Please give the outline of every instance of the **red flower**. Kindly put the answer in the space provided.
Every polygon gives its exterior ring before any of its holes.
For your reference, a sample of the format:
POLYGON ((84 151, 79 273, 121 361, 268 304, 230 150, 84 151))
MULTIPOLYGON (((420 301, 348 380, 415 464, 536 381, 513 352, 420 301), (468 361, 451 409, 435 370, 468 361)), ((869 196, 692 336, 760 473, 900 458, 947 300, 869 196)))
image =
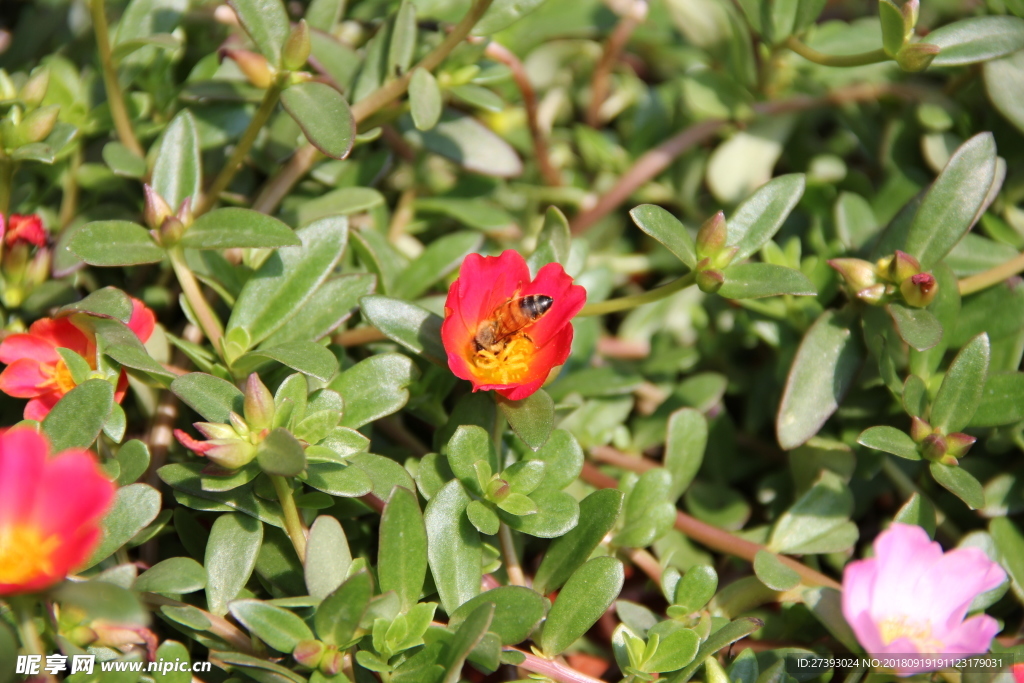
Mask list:
MULTIPOLYGON (((24 410, 24 419, 42 420, 59 400, 76 385, 69 368, 58 353, 57 348, 68 349, 83 357, 92 369, 96 369, 96 344, 92 335, 79 329, 67 318, 43 318, 33 323, 27 333, 10 335, 0 344, 0 361, 8 365, 0 375, 0 390, 14 397, 30 399, 24 410)), ((155 324, 155 315, 140 301, 132 298, 133 312, 128 325, 143 343, 151 337, 155 324)), ((116 386, 115 399, 120 402, 127 391, 127 376, 122 369, 116 386)))
POLYGON ((458 279, 451 285, 445 305, 445 318, 441 331, 450 369, 457 376, 472 382, 474 390, 494 390, 511 401, 526 398, 542 386, 553 368, 564 363, 569 354, 573 335, 571 320, 585 304, 586 290, 572 281, 557 262, 543 266, 531 282, 527 263, 517 251, 507 250, 497 257, 486 257, 471 253, 463 262, 458 279))
POLYGON ((35 214, 28 215, 10 214, 9 223, 5 226, 3 216, 0 214, 0 234, 4 239, 4 244, 9 247, 21 242, 30 244, 39 247, 45 246, 47 241, 47 233, 39 216, 35 214))
POLYGON ((41 590, 61 580, 70 571, 83 563, 99 543, 101 532, 98 522, 113 502, 115 487, 102 474, 91 454, 83 450, 68 450, 51 458, 45 438, 30 429, 19 428, 0 433, 0 596, 41 590))

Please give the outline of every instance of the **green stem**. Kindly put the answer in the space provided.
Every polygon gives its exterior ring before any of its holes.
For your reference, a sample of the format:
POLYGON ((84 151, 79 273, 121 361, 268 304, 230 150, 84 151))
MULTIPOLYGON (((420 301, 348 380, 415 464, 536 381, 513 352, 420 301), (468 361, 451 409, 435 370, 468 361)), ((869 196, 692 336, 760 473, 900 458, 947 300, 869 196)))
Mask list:
POLYGON ((218 354, 223 355, 221 340, 223 336, 223 326, 203 294, 197 280, 185 261, 183 251, 180 247, 174 247, 169 251, 170 261, 183 292, 205 334, 218 354))
POLYGON ((91 0, 90 5, 93 24, 111 116, 119 139, 131 152, 140 157, 145 155, 131 125, 118 79, 117 72, 112 55, 108 24, 104 9, 104 0, 91 0))
POLYGON ((10 202, 13 189, 14 168, 15 162, 5 159, 0 159, 0 217, 6 222, 10 207, 10 202))
POLYGON ((511 585, 526 586, 527 584, 525 578, 518 556, 516 552, 511 530, 506 523, 500 522, 498 535, 506 571, 511 585))
POLYGON ((904 497, 909 498, 915 493, 930 504, 935 511, 937 527, 944 535, 952 540, 958 541, 964 534, 927 495, 894 463, 890 457, 886 456, 882 461, 882 470, 904 497))
POLYGON ((267 122, 275 109, 283 89, 283 84, 280 79, 266 90, 264 97, 259 107, 233 150, 229 159, 200 201, 194 214, 198 216, 208 211, 215 205, 220 195, 229 185, 247 156, 260 131, 267 122))
POLYGON ((1010 260, 990 269, 965 278, 959 281, 959 289, 961 296, 966 296, 988 288, 1024 271, 1024 253, 1010 260))
POLYGON ((291 540, 301 562, 305 562, 307 541, 305 528, 296 505, 293 491, 288 481, 282 475, 268 475, 275 489, 284 514, 285 529, 291 540))
MULTIPOLYGON (((35 623, 34 608, 35 604, 30 596, 15 596, 8 599, 9 603, 16 616, 18 634, 25 652, 25 654, 46 656, 46 651, 35 623)), ((46 678, 50 681, 54 680, 52 676, 47 675, 46 678)))
POLYGON ((585 305, 577 315, 581 316, 591 316, 631 309, 641 305, 661 300, 695 283, 695 273, 691 272, 671 282, 641 294, 633 295, 585 305))
POLYGON ((869 52, 846 55, 829 55, 818 51, 808 46, 794 36, 790 36, 785 42, 786 47, 808 60, 820 65, 836 67, 855 67, 888 61, 890 57, 880 48, 869 52))

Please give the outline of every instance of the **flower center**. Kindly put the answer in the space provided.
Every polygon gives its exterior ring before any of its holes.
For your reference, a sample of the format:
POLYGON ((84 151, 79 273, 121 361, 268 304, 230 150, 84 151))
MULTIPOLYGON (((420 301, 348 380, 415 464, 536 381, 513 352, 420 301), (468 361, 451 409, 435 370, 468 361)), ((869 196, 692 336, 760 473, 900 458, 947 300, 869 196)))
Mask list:
POLYGON ((16 585, 26 583, 42 575, 47 575, 53 572, 53 555, 61 543, 57 535, 43 536, 37 527, 25 525, 17 525, 0 529, 0 583, 16 585))
POLYGON ((52 381, 56 386, 62 395, 67 393, 77 386, 72 376, 72 374, 66 363, 62 359, 57 361, 53 372, 52 381))
POLYGON ((518 383, 528 374, 530 363, 536 351, 534 344, 526 335, 518 334, 508 339, 499 351, 495 352, 485 349, 476 351, 472 359, 477 372, 477 376, 484 384, 505 385, 518 383))
POLYGON ((943 647, 940 641, 932 637, 932 631, 929 623, 910 619, 902 615, 896 615, 885 618, 878 623, 879 634, 884 644, 888 645, 899 638, 904 637, 910 640, 917 648, 919 653, 942 653, 943 647))

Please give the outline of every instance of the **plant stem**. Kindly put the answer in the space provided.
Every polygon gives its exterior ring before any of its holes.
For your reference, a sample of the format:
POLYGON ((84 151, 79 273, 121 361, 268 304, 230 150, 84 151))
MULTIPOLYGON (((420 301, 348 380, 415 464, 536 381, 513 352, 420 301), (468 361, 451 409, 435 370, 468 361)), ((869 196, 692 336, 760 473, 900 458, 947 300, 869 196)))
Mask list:
POLYGON ((671 282, 641 294, 627 296, 596 303, 586 304, 579 312, 578 316, 591 316, 631 309, 641 305, 657 301, 677 292, 695 283, 695 274, 691 272, 671 282))
POLYGON ((173 247, 169 252, 170 260, 178 281, 187 300, 196 316, 201 328, 219 355, 223 355, 221 344, 223 333, 223 326, 203 294, 197 280, 185 261, 183 251, 180 247, 173 247))
MULTIPOLYGON (((754 556, 765 546, 741 538, 723 530, 700 521, 678 510, 674 527, 694 540, 713 550, 726 553, 753 563, 754 556)), ((781 561, 800 575, 805 585, 830 587, 839 590, 842 586, 831 578, 787 556, 779 555, 781 561)), ((585 462, 580 476, 589 483, 600 488, 617 488, 618 481, 598 470, 594 464, 585 462)))
POLYGON ((594 70, 591 80, 590 100, 586 116, 587 125, 596 129, 601 123, 601 107, 606 99, 610 88, 609 83, 612 71, 634 31, 646 18, 648 11, 646 0, 634 0, 626 10, 605 44, 603 53, 594 70))
POLYGON ((82 162, 82 146, 77 144, 68 163, 62 189, 62 197, 59 216, 60 226, 63 231, 75 218, 77 211, 79 192, 79 188, 76 175, 82 162))
POLYGON ((526 586, 527 584, 514 544, 510 527, 503 522, 500 522, 498 535, 507 574, 511 585, 526 586))
POLYGON ((507 646, 503 650, 518 652, 524 656, 525 660, 516 666, 532 672, 541 674, 560 683, 604 683, 600 679, 594 678, 554 660, 549 660, 513 647, 507 646))
POLYGON ((104 9, 104 0, 91 0, 90 4, 92 20, 99 53, 107 97, 112 119, 119 139, 131 152, 140 157, 145 157, 144 152, 134 132, 128 115, 113 59, 111 48, 108 24, 104 9))
POLYGON ((294 494, 288 481, 282 475, 268 475, 274 487, 283 511, 286 531, 291 540, 300 561, 305 562, 307 541, 305 528, 294 500, 294 494))
POLYGON ((202 614, 211 624, 206 631, 215 635, 237 651, 246 654, 259 656, 253 645, 253 640, 230 622, 224 618, 188 604, 165 596, 147 592, 141 592, 140 597, 145 603, 154 606, 189 607, 199 610, 202 614))
POLYGON ((7 159, 0 159, 0 217, 5 223, 10 209, 10 202, 13 189, 13 181, 15 169, 15 162, 7 159))
POLYGON ((825 54, 811 48, 794 36, 789 36, 785 42, 785 46, 806 59, 820 65, 836 67, 855 67, 888 61, 890 58, 882 48, 867 52, 847 55, 831 55, 825 54))
POLYGON ((639 568, 656 584, 660 587, 662 579, 662 569, 660 564, 656 558, 644 548, 628 548, 622 550, 623 554, 628 558, 633 565, 639 568))
POLYGON ((46 654, 41 638, 35 624, 32 599, 25 596, 17 596, 9 599, 9 603, 16 616, 18 635, 27 654, 42 655, 46 654))
MULTIPOLYGON (((492 0, 478 0, 439 46, 432 51, 404 75, 387 83, 351 107, 357 125, 377 111, 399 97, 407 90, 413 71, 418 67, 432 72, 467 36, 492 3, 492 0)), ((253 209, 268 214, 273 213, 290 190, 311 168, 320 153, 309 143, 299 149, 281 171, 266 183, 253 204, 253 209)))
POLYGON ((230 157, 198 204, 195 212, 196 216, 202 215, 211 209, 216 203, 220 195, 229 185, 247 156, 260 131, 267 122, 277 105, 283 86, 279 79, 265 91, 264 97, 248 126, 235 146, 230 157))
POLYGON ((959 291, 962 296, 966 296, 995 285, 1007 279, 1024 271, 1024 253, 1010 260, 990 269, 965 278, 959 281, 959 291))

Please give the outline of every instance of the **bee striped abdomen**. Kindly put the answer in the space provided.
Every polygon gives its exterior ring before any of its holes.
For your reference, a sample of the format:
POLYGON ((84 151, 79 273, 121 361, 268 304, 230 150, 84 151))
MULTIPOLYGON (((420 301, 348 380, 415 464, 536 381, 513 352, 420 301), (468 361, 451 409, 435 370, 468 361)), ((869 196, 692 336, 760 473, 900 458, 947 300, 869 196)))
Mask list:
POLYGON ((553 297, 538 294, 510 299, 496 309, 488 319, 481 323, 474 340, 477 351, 485 350, 495 353, 514 335, 544 316, 551 308, 554 302, 553 297))

